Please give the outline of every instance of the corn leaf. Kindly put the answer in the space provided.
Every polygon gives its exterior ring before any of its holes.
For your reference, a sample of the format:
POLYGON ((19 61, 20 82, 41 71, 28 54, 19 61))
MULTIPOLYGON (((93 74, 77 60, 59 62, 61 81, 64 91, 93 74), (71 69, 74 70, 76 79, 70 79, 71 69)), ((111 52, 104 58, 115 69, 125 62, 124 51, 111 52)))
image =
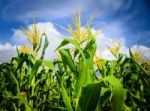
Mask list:
POLYGON ((48 47, 49 43, 47 37, 47 36, 44 32, 43 36, 45 36, 44 46, 42 51, 41 58, 42 60, 44 57, 46 48, 48 47))
POLYGON ((81 54, 82 53, 83 53, 80 47, 80 45, 76 40, 68 38, 65 38, 61 43, 56 49, 57 50, 66 45, 70 43, 76 47, 74 48, 77 48, 81 54))
POLYGON ((71 104, 71 102, 66 90, 63 84, 63 80, 62 80, 60 75, 57 73, 56 75, 59 85, 61 89, 59 90, 61 90, 61 94, 63 99, 63 101, 65 105, 68 110, 69 111, 73 111, 71 104))
POLYGON ((73 111, 71 104, 70 99, 65 88, 64 87, 62 82, 61 85, 61 89, 63 100, 68 110, 69 111, 73 111))
POLYGON ((107 76, 109 77, 105 77, 104 80, 104 81, 109 83, 110 85, 111 90, 112 88, 112 110, 115 111, 122 111, 122 107, 123 109, 125 95, 123 87, 120 81, 118 80, 120 79, 118 79, 113 76, 107 76))
POLYGON ((96 108, 99 100, 100 94, 101 89, 103 85, 103 81, 99 81, 101 82, 97 82, 86 85, 88 86, 83 87, 81 95, 79 99, 78 108, 77 106, 77 111, 94 111, 96 108))
POLYGON ((26 101, 24 97, 20 96, 14 96, 10 98, 15 99, 17 99, 22 103, 25 105, 25 110, 28 111, 33 111, 32 107, 31 107, 27 101, 26 101))
POLYGON ((39 67, 43 64, 49 68, 50 70, 54 70, 54 66, 52 62, 44 60, 37 60, 33 67, 31 71, 30 78, 30 82, 31 82, 33 78, 37 73, 39 69, 39 67))
POLYGON ((81 90, 84 84, 86 72, 87 72, 86 69, 87 71, 86 62, 81 56, 79 63, 79 72, 78 70, 79 73, 77 77, 77 79, 75 85, 75 96, 77 100, 77 104, 78 103, 79 95, 80 97, 81 90))
POLYGON ((86 70, 87 68, 85 79, 86 80, 84 84, 85 84, 85 85, 90 83, 93 82, 94 78, 94 74, 95 70, 94 72, 93 58, 95 54, 96 49, 96 45, 94 37, 93 40, 92 38, 88 44, 87 42, 87 44, 83 51, 85 55, 86 61, 86 65, 87 63, 86 67, 87 67, 86 70))
POLYGON ((74 62, 69 51, 70 50, 66 50, 62 49, 63 50, 59 50, 61 56, 63 60, 64 65, 67 64, 72 72, 76 75, 77 75, 77 70, 74 62))

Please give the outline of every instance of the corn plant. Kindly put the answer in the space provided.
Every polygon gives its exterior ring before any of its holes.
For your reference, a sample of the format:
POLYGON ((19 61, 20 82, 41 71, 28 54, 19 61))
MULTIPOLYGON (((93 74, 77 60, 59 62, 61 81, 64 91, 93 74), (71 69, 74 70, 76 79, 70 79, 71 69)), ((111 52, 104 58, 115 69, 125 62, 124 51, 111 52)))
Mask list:
POLYGON ((90 24, 93 18, 92 16, 84 27, 85 28, 81 28, 80 13, 73 18, 74 26, 68 25, 67 31, 69 32, 72 37, 65 38, 61 43, 56 49, 57 56, 54 61, 44 60, 45 51, 49 43, 46 35, 44 32, 40 36, 39 29, 34 22, 32 29, 22 29, 23 33, 25 34, 32 45, 32 48, 26 45, 17 48, 18 55, 17 57, 13 57, 10 63, 4 63, 0 64, 0 110, 21 111, 89 111, 134 111, 142 111, 140 110, 147 111, 150 109, 149 102, 150 104, 149 96, 150 98, 150 72, 149 68, 150 64, 146 61, 142 61, 142 55, 138 51, 134 53, 131 49, 129 57, 124 54, 119 53, 121 45, 115 42, 108 48, 113 55, 117 59, 113 60, 107 60, 97 56, 95 53, 97 49, 95 40, 96 34, 93 33, 90 27, 90 24))

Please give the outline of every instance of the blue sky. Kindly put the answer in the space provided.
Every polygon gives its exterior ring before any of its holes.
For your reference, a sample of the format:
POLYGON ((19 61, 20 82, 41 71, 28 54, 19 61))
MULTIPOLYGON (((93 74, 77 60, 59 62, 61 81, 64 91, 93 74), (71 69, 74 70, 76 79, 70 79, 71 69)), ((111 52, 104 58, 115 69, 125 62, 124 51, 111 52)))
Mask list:
MULTIPOLYGON (((102 30, 105 35, 111 38, 117 39, 120 38, 124 38, 127 46, 131 46, 135 44, 144 45, 149 47, 150 45, 150 1, 148 0, 0 0, 0 44, 3 44, 8 42, 12 44, 16 43, 12 40, 12 36, 14 32, 13 30, 21 27, 25 27, 30 24, 32 23, 32 19, 35 15, 37 23, 38 22, 44 22, 48 21, 62 25, 66 27, 68 23, 71 23, 71 17, 74 13, 75 11, 79 9, 81 10, 82 18, 82 23, 85 24, 85 20, 93 14, 95 13, 96 15, 91 27, 102 30)), ((68 34, 62 30, 58 28, 58 31, 63 34, 68 34)))

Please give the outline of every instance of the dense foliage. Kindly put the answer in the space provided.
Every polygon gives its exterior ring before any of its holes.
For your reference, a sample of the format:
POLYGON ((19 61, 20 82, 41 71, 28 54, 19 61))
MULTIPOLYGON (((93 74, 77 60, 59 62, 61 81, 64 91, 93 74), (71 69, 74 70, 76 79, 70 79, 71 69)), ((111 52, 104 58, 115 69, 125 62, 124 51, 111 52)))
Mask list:
POLYGON ((60 111, 121 111, 150 111, 150 65, 147 61, 143 61, 139 51, 134 52, 130 50, 130 55, 129 57, 124 54, 118 53, 120 45, 115 45, 116 43, 113 46, 109 47, 110 52, 115 56, 116 60, 106 60, 101 57, 95 56, 96 49, 96 43, 95 38, 96 34, 93 34, 91 30, 90 25, 91 20, 88 21, 83 30, 80 25, 80 15, 74 17, 74 22, 75 28, 69 25, 67 31, 71 32, 72 38, 65 38, 61 43, 56 50, 58 54, 54 60, 55 61, 44 60, 44 54, 46 49, 49 44, 45 32, 41 36, 35 23, 33 26, 33 29, 23 30, 24 33, 32 44, 33 48, 31 49, 26 45, 22 46, 21 48, 17 48, 18 55, 17 57, 13 57, 10 63, 4 63, 0 64, 0 110, 3 111, 60 111))

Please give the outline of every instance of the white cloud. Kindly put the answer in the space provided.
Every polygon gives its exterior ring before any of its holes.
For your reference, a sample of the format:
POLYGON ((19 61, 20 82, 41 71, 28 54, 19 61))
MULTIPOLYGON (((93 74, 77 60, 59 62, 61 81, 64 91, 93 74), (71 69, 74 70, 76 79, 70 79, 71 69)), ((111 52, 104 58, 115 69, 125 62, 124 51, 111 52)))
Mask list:
POLYGON ((116 58, 110 53, 109 49, 108 51, 108 46, 111 46, 112 42, 115 41, 121 42, 122 48, 121 46, 120 52, 126 53, 127 55, 127 47, 125 46, 125 42, 124 38, 121 38, 116 40, 106 36, 104 33, 100 33, 100 34, 96 36, 97 49, 96 53, 97 55, 109 60, 114 59, 116 58))
MULTIPOLYGON (((62 39, 63 35, 62 35, 59 33, 51 22, 41 22, 37 23, 37 26, 41 36, 44 31, 46 33, 48 38, 49 44, 48 48, 46 49, 45 58, 46 59, 50 59, 54 58, 55 54, 54 50, 56 49, 56 48, 60 43, 62 39)), ((29 44, 28 40, 27 42, 27 37, 18 29, 14 29, 14 33, 12 37, 12 39, 16 41, 18 43, 22 44, 26 43, 29 44)), ((33 29, 32 28, 32 24, 30 24, 27 28, 33 29)))
POLYGON ((27 40, 26 36, 22 33, 20 29, 13 29, 12 41, 18 44, 23 44, 26 40, 27 42, 27 40))
MULTIPOLYGON (((122 53, 127 55, 128 57, 129 55, 129 48, 127 47, 125 42, 126 42, 124 38, 113 39, 109 37, 108 37, 103 33, 99 33, 101 34, 97 35, 96 40, 97 45, 97 49, 96 53, 97 55, 109 60, 115 59, 115 58, 110 52, 108 49, 108 46, 112 46, 111 45, 113 41, 117 41, 121 43, 121 47, 119 51, 119 53, 122 53)), ((136 50, 137 46, 138 48, 143 54, 143 58, 146 59, 150 59, 150 48, 142 45, 136 45, 136 44, 132 46, 131 49, 132 51, 136 50)), ((95 30, 94 28, 93 30, 95 30)))
POLYGON ((14 44, 14 46, 9 43, 5 43, 7 44, 0 44, 0 63, 5 62, 7 62, 11 60, 11 58, 17 55, 16 51, 16 47, 14 44))
MULTIPOLYGON (((55 55, 55 52, 54 51, 56 48, 60 43, 62 39, 63 35, 60 34, 56 29, 52 23, 48 22, 41 22, 37 23, 38 28, 41 34, 44 32, 46 33, 48 38, 49 44, 48 49, 47 47, 46 52, 44 58, 50 60, 48 59, 53 59, 55 55)), ((10 43, 5 43, 7 44, 0 44, 0 62, 9 62, 11 58, 12 57, 17 55, 16 52, 16 46, 11 45, 10 43)), ((14 33, 13 32, 12 38, 13 42, 15 42, 17 44, 22 44, 20 45, 27 44, 31 45, 28 41, 26 36, 22 33, 23 32, 19 30, 21 29, 13 29, 14 33)), ((27 27, 28 28, 32 29, 32 24, 27 27)))
POLYGON ((143 56, 145 59, 149 59, 150 61, 150 48, 142 45, 134 45, 133 47, 132 45, 132 49, 131 47, 132 51, 139 49, 137 50, 140 50, 143 55, 143 56))
MULTIPOLYGON (((63 39, 63 35, 57 30, 51 22, 39 22, 41 23, 37 23, 38 28, 39 26, 40 33, 45 32, 47 35, 49 41, 49 45, 46 51, 45 58, 49 60, 50 59, 52 60, 54 58, 55 54, 54 50, 56 49, 62 40, 63 39)), ((100 53, 103 58, 108 59, 115 59, 113 55, 108 51, 108 46, 110 46, 112 42, 112 41, 116 41, 116 40, 121 42, 122 46, 120 50, 121 53, 125 53, 125 54, 129 55, 129 49, 130 48, 126 47, 125 40, 124 38, 116 39, 111 38, 105 35, 104 33, 100 33, 96 38, 97 48, 97 52, 95 53, 99 54, 100 53)), ((3 62, 9 61, 11 57, 16 55, 15 46, 12 45, 8 43, 3 45, 1 43, 0 46, 0 61, 3 62)), ((19 29, 14 29, 14 34, 12 35, 12 39, 17 42, 17 43, 22 44, 27 41, 27 39, 22 33, 19 29)), ((144 53, 144 58, 150 58, 150 48, 149 48, 145 46, 140 45, 139 47, 144 53)), ((134 50, 137 45, 135 45, 132 47, 130 47, 134 50)), ((32 26, 32 24, 27 27, 27 28, 31 28, 32 26)), ((97 31, 96 29, 92 29, 93 32, 97 31)))
POLYGON ((117 39, 115 38, 121 38, 119 37, 124 38, 125 38, 127 31, 125 30, 127 30, 125 26, 124 28, 124 25, 121 21, 117 20, 119 21, 114 21, 110 22, 106 21, 95 21, 94 23, 95 27, 97 27, 101 29, 105 36, 113 38, 117 39))

